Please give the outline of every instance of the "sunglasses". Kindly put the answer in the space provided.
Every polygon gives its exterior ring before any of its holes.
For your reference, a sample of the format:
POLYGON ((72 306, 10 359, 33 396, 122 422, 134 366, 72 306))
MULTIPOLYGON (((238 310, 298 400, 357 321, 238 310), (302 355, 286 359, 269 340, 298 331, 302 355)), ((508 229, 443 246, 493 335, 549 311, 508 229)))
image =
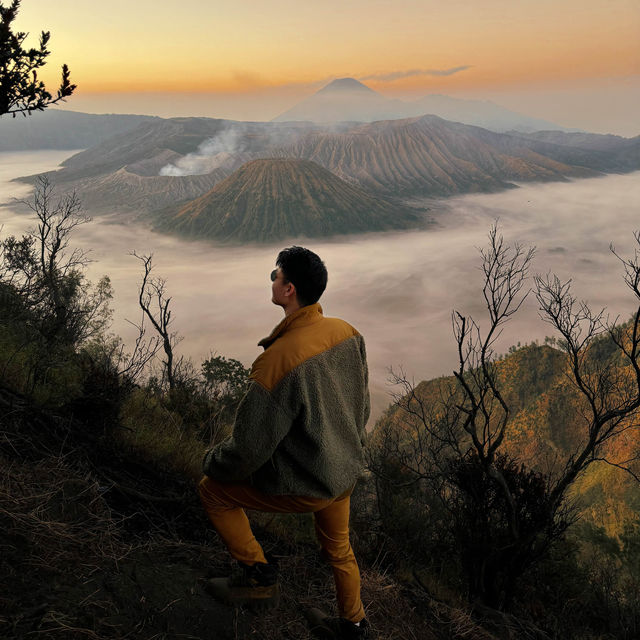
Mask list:
MULTIPOLYGON (((270 274, 270 278, 273 283, 277 278, 278 274, 278 269, 274 269, 270 274)), ((282 280, 284 284, 288 284, 289 282, 283 275, 283 279, 282 280)))

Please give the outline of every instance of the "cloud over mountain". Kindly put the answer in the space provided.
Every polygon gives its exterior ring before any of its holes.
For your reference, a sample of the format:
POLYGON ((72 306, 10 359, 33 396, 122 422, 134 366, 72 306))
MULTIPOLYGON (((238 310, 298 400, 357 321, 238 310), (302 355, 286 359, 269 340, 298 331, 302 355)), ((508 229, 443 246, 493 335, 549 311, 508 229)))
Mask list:
POLYGON ((389 82, 410 77, 421 76, 450 76, 473 67, 470 65, 463 65, 447 69, 414 69, 402 71, 397 71, 385 73, 372 74, 359 78, 363 81, 368 80, 389 81, 389 82))

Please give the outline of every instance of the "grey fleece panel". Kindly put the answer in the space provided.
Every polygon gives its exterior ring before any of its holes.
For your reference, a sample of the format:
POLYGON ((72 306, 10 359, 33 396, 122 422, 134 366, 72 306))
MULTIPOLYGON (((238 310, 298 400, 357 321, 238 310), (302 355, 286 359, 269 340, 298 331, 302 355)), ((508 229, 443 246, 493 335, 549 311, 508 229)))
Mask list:
POLYGON ((224 441, 206 453, 203 463, 203 472, 210 477, 224 482, 236 482, 248 479, 251 474, 267 462, 280 442, 291 427, 293 420, 291 415, 282 407, 277 404, 271 394, 256 382, 251 382, 237 410, 232 435, 224 441))
POLYGON ((363 363, 365 392, 364 393, 365 398, 363 422, 363 430, 361 436, 363 444, 364 446, 364 428, 370 416, 370 397, 368 385, 369 379, 368 369, 366 355, 366 349, 364 340, 362 336, 358 336, 359 340, 358 339, 361 361, 363 363))
POLYGON ((307 360, 290 372, 269 392, 257 383, 252 381, 238 409, 232 436, 206 454, 203 466, 204 473, 223 482, 249 482, 263 492, 276 495, 297 495, 322 498, 331 498, 339 495, 355 484, 364 467, 363 452, 364 427, 369 416, 368 372, 363 338, 358 335, 345 340, 334 347, 307 360))
POLYGON ((272 395, 279 405, 296 410, 293 425, 275 450, 271 460, 254 474, 253 481, 256 487, 268 493, 301 495, 326 498, 338 496, 354 484, 360 475, 364 466, 362 446, 365 425, 369 414, 368 376, 363 338, 358 335, 344 341, 332 348, 307 360, 287 375, 272 391, 272 395))

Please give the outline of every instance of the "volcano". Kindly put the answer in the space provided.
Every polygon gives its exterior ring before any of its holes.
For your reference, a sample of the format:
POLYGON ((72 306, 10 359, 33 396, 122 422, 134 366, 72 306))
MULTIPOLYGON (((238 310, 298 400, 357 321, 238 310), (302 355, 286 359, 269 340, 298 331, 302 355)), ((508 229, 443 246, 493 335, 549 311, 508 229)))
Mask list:
POLYGON ((403 104, 398 100, 392 100, 385 97, 353 78, 341 78, 333 81, 312 95, 275 118, 276 122, 306 121, 317 122, 334 122, 345 121, 366 122, 374 120, 397 117, 398 112, 402 112, 403 104))
POLYGON ((215 186, 211 191, 179 208, 170 208, 163 211, 155 225, 158 230, 173 232, 187 237, 241 242, 245 241, 264 242, 291 237, 324 237, 333 235, 418 227, 425 223, 421 212, 404 205, 370 195, 360 188, 346 182, 312 161, 286 158, 280 159, 269 158, 250 161, 215 186))

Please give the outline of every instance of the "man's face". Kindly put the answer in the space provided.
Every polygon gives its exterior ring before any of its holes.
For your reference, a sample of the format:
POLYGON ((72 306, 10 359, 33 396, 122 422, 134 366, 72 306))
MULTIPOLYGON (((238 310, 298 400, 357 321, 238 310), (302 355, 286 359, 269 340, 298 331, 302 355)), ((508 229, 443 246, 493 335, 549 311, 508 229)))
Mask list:
POLYGON ((290 300, 292 285, 285 280, 282 270, 278 267, 271 273, 272 287, 272 302, 277 305, 284 307, 287 305, 290 300))

